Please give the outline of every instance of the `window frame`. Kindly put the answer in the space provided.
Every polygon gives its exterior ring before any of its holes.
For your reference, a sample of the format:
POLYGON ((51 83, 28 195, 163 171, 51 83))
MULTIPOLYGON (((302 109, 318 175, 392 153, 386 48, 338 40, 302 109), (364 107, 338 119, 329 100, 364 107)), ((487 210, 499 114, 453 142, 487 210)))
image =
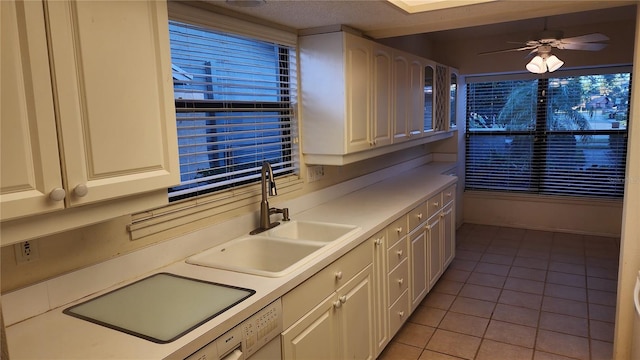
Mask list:
MULTIPOLYGON (((556 193, 545 189, 541 182, 545 177, 545 172, 554 173, 546 166, 551 158, 546 152, 549 147, 547 140, 555 135, 589 136, 596 135, 622 135, 625 139, 625 150, 627 147, 629 122, 624 129, 552 130, 548 128, 549 110, 546 94, 550 79, 559 78, 628 73, 630 78, 629 83, 629 102, 630 102, 632 66, 612 66, 604 68, 589 68, 574 70, 557 71, 543 76, 525 73, 470 76, 465 77, 467 102, 465 120, 465 178, 469 177, 470 154, 474 153, 470 141, 471 137, 482 136, 532 136, 532 154, 533 154, 530 179, 530 189, 506 188, 502 185, 491 188, 488 184, 484 187, 472 186, 465 180, 465 191, 490 192, 500 192, 516 194, 527 194, 548 197, 598 199, 602 200, 611 199, 621 199, 624 195, 624 189, 612 191, 615 195, 601 196, 586 194, 556 193), (538 80, 536 91, 535 127, 530 129, 502 131, 498 130, 487 130, 475 131, 469 127, 469 104, 468 93, 470 84, 481 83, 515 81, 520 80, 538 80)), ((627 121, 630 122, 629 109, 627 108, 627 121)), ((622 164, 622 170, 626 169, 626 164, 622 164)), ((503 180, 512 178, 508 175, 503 180)), ((626 151, 624 157, 626 163, 626 151)))

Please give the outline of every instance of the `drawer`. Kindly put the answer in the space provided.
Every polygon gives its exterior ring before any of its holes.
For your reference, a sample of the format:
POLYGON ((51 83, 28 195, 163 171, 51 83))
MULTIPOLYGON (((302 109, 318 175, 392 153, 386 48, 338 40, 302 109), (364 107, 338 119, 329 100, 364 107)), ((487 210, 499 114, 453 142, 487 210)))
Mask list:
POLYGON ((387 250, 388 268, 386 272, 392 271, 400 262, 407 258, 408 250, 407 241, 406 237, 401 240, 397 241, 392 247, 387 250))
POLYGON ((445 205, 455 200, 456 196, 456 185, 454 184, 449 187, 442 192, 443 200, 443 205, 445 205))
POLYGON ((433 196, 427 200, 426 204, 427 208, 427 218, 431 217, 434 214, 441 210, 443 205, 442 200, 442 193, 438 193, 438 194, 433 196))
POLYGON ((407 216, 405 215, 395 221, 387 227, 387 238, 389 246, 396 243, 398 240, 407 235, 407 216))
POLYGON ((417 228, 420 224, 427 220, 428 216, 427 215, 427 210, 426 201, 408 213, 408 231, 410 232, 417 228))
POLYGON ((390 338, 393 337, 410 315, 409 310, 408 291, 405 291, 400 297, 397 302, 392 305, 389 309, 389 320, 390 338))
POLYGON ((368 265, 372 263, 372 253, 373 239, 369 239, 358 246, 305 281, 282 297, 283 317, 283 325, 285 329, 295 322, 312 309, 324 299, 341 287, 368 265))
POLYGON ((388 284, 389 302, 390 304, 394 303, 401 294, 408 289, 409 279, 409 271, 408 260, 405 260, 398 265, 388 276, 388 284))

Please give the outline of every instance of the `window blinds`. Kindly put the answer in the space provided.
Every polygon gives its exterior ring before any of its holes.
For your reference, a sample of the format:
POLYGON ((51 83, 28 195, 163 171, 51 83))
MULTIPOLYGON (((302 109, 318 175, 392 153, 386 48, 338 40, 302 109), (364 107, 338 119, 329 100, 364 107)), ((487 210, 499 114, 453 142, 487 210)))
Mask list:
POLYGON ((508 191, 584 197, 619 198, 623 196, 625 171, 630 73, 578 76, 544 79, 471 82, 467 87, 466 182, 466 188, 472 190, 508 191))
POLYGON ((263 161, 270 162, 276 175, 294 172, 292 133, 294 129, 294 109, 296 56, 293 48, 273 43, 220 32, 171 20, 169 25, 181 173, 181 184, 169 190, 170 200, 175 200, 248 183, 258 181, 263 161))

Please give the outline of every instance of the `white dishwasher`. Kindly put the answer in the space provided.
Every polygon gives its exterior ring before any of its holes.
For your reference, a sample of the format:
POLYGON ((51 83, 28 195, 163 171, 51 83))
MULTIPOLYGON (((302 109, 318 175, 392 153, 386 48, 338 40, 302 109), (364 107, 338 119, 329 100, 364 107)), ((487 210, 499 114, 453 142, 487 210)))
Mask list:
POLYGON ((185 359, 188 360, 281 360, 281 345, 280 334, 282 331, 282 319, 281 315, 282 309, 281 300, 278 299, 250 317, 229 331, 203 347, 185 359))

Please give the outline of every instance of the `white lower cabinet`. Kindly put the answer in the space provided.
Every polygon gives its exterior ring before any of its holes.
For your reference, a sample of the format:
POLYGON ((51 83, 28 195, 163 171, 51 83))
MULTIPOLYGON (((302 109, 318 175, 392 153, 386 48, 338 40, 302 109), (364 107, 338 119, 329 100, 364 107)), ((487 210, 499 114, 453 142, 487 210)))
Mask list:
POLYGON ((455 184, 443 191, 427 196, 427 200, 397 219, 354 249, 283 296, 283 321, 285 330, 282 335, 283 359, 375 359, 422 301, 440 277, 455 256, 455 184))
POLYGON ((382 230, 375 235, 371 237, 372 241, 373 267, 372 272, 373 272, 374 322, 374 353, 379 354, 389 341, 388 330, 388 315, 387 311, 388 305, 387 292, 388 294, 386 276, 387 278, 387 241, 386 230, 382 230))
POLYGON ((309 279, 283 297, 283 319, 286 330, 282 333, 283 359, 374 359, 374 322, 373 267, 370 249, 374 239, 370 239, 309 279), (318 304, 315 300, 319 297, 324 297, 318 304), (303 315, 298 319, 293 321, 298 315, 303 315), (360 269, 353 275, 355 268, 360 269), (324 291, 335 287, 336 290, 324 291))

